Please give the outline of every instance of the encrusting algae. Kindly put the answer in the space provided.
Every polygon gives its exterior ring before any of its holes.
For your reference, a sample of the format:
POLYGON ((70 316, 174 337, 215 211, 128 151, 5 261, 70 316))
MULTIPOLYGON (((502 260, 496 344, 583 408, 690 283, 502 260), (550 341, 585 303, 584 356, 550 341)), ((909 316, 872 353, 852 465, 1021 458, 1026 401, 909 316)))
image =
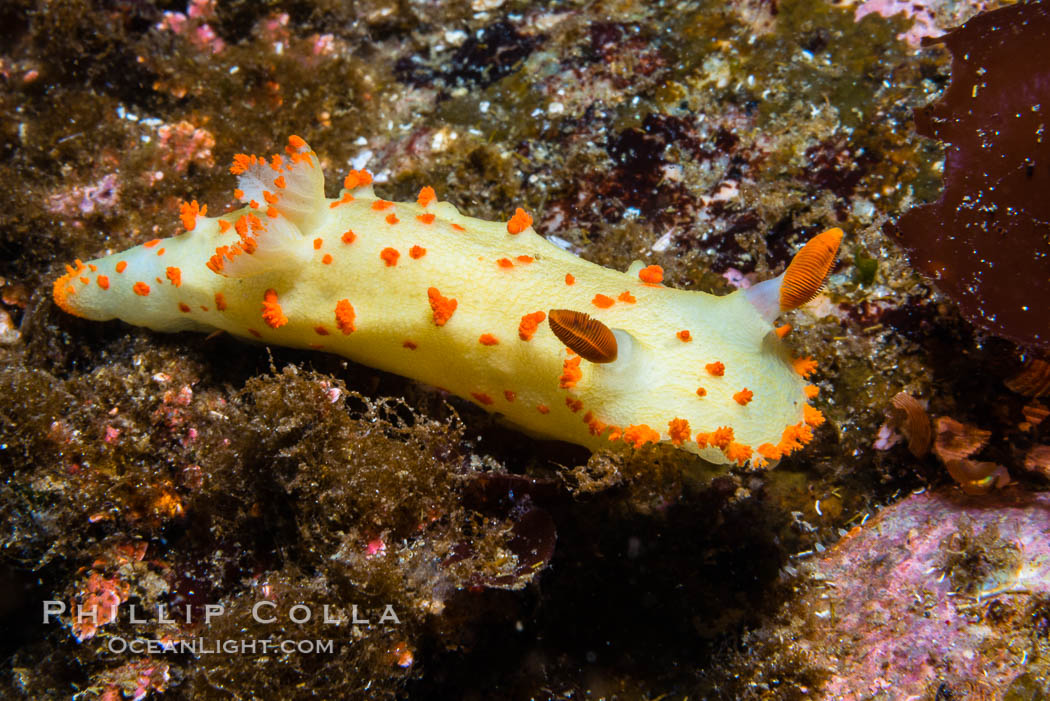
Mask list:
POLYGON ((315 153, 300 137, 291 136, 284 157, 236 156, 230 171, 238 176, 237 197, 246 207, 213 218, 195 201, 181 205, 182 233, 86 263, 78 261, 53 285, 54 300, 66 312, 94 320, 118 319, 160 331, 223 330, 237 336, 288 346, 330 351, 368 365, 448 389, 536 435, 569 441, 595 449, 619 440, 634 446, 666 441, 715 462, 766 464, 803 446, 824 417, 806 402, 817 393, 804 379, 816 366, 812 359, 792 359, 781 340, 789 327, 773 328, 776 317, 809 301, 823 287, 843 234, 834 228, 812 238, 779 277, 723 297, 662 286, 662 269, 635 261, 625 274, 590 263, 551 244, 532 229, 532 217, 519 208, 507 223, 467 218, 425 186, 414 203, 396 203, 376 197, 367 171, 351 171, 338 198, 325 198, 323 173, 315 153))

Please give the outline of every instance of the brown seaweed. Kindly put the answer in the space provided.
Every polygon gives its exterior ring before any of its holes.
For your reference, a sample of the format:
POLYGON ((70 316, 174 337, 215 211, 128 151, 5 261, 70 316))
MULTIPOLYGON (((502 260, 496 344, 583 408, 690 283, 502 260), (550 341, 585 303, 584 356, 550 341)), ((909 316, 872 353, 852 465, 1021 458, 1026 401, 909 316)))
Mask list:
POLYGON ((915 113, 917 132, 947 143, 944 192, 936 202, 912 208, 898 220, 895 232, 907 250, 912 263, 958 304, 961 311, 973 324, 1026 346, 1050 348, 1046 300, 1050 292, 1050 197, 1050 139, 1047 134, 1047 113, 1050 109, 1050 6, 1034 2, 982 14, 940 39, 953 55, 951 82, 939 101, 915 113))

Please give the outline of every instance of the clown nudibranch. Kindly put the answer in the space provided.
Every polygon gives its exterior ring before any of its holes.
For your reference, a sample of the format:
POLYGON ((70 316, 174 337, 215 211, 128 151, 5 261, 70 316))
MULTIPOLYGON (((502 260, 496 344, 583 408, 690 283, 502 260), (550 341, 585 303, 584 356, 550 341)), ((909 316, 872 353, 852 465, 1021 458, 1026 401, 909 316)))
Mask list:
POLYGON ((183 233, 85 263, 78 260, 53 285, 54 300, 66 312, 93 320, 119 319, 158 331, 221 331, 269 343, 334 352, 358 362, 447 389, 535 435, 569 441, 595 449, 620 440, 635 447, 664 440, 711 461, 764 464, 801 447, 824 418, 806 402, 818 392, 803 379, 816 365, 811 359, 793 359, 780 339, 788 327, 773 328, 775 317, 808 301, 819 291, 834 261, 843 232, 833 228, 808 241, 781 276, 722 297, 664 287, 660 267, 634 262, 625 274, 593 264, 553 245, 533 231, 531 217, 519 208, 508 222, 490 222, 465 216, 425 186, 414 203, 396 203, 376 197, 367 171, 351 171, 338 198, 325 198, 323 173, 316 155, 302 139, 292 136, 282 157, 236 156, 230 171, 239 177, 236 197, 248 206, 213 218, 195 201, 181 205, 183 233))

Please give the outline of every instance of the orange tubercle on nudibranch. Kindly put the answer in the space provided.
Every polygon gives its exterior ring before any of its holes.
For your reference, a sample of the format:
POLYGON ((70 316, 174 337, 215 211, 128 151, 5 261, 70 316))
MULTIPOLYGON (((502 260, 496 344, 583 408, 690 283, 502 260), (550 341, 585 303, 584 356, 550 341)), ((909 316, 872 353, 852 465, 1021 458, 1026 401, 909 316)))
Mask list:
POLYGON ((813 437, 813 433, 810 425, 804 422, 799 423, 785 428, 781 441, 777 446, 783 455, 787 455, 794 451, 799 450, 807 443, 811 441, 813 437))
POLYGON ((818 427, 825 422, 825 418, 819 410, 807 404, 803 406, 803 414, 805 423, 812 427, 818 427))
POLYGON ((366 170, 351 170, 344 179, 343 185, 346 190, 351 190, 371 184, 373 181, 372 175, 366 170))
POLYGON ((658 443, 660 440, 660 434, 645 424, 627 426, 622 435, 624 441, 637 449, 641 448, 646 442, 658 443))
POLYGON ((344 335, 348 335, 356 330, 355 322, 356 316, 354 308, 347 298, 337 301, 335 308, 334 313, 337 326, 344 335))
POLYGON ((596 417, 594 416, 592 412, 587 412, 583 418, 583 422, 586 424, 591 435, 599 436, 606 430, 607 425, 596 417))
POLYGON ((710 444, 719 448, 725 451, 734 439, 734 430, 730 427, 724 426, 718 428, 710 434, 709 440, 710 444))
POLYGON ((257 156, 240 153, 234 155, 232 164, 229 169, 230 174, 240 175, 246 172, 253 166, 257 164, 259 160, 257 156))
POLYGON ((262 317, 265 323, 272 328, 276 329, 288 323, 288 319, 284 314, 282 309, 278 301, 276 290, 270 288, 265 291, 262 307, 262 317))
POLYGON ((705 368, 708 373, 713 376, 720 377, 724 375, 725 371, 725 365, 720 361, 716 361, 711 363, 705 364, 705 368))
POLYGON ((564 359, 562 373, 559 379, 559 387, 562 389, 570 389, 574 387, 582 377, 582 372, 579 367, 582 357, 580 356, 564 359))
POLYGON ((728 460, 742 466, 751 458, 753 451, 749 446, 735 442, 731 442, 724 452, 728 460))
POLYGON ((458 305, 457 299, 444 297, 437 288, 431 287, 427 290, 429 303, 432 309, 433 321, 436 326, 444 326, 453 315, 458 305))
POLYGON ((779 460, 782 455, 780 450, 772 444, 768 443, 764 443, 756 449, 758 453, 768 460, 779 460))
POLYGON ((746 406, 753 398, 753 392, 746 387, 733 395, 733 400, 742 406, 746 406))
POLYGON ((671 442, 677 446, 690 439, 690 429, 688 420, 679 418, 675 418, 669 421, 668 428, 671 442))
POLYGON ((166 278, 176 287, 181 286, 181 272, 180 268, 172 266, 166 267, 166 278))
POLYGON ((658 284, 662 283, 664 275, 662 267, 657 265, 651 265, 639 270, 638 275, 639 278, 642 282, 650 284, 658 284))
POLYGON ((387 267, 393 267, 397 265, 400 254, 395 248, 387 247, 380 252, 380 257, 385 263, 387 267))
POLYGON ((517 208, 514 214, 508 222, 507 227, 507 231, 513 235, 519 234, 531 226, 533 222, 532 217, 521 208, 517 208))
POLYGON ((545 312, 541 311, 537 311, 523 315, 519 323, 518 332, 520 340, 527 341, 532 339, 538 327, 546 318, 545 312))
POLYGON ((796 372, 803 377, 807 377, 817 369, 817 362, 812 358, 806 357, 808 358, 799 358, 795 359, 793 366, 796 372))
POLYGON ((419 206, 425 208, 436 199, 436 194, 434 189, 429 186, 425 186, 420 191, 417 198, 417 202, 419 206))

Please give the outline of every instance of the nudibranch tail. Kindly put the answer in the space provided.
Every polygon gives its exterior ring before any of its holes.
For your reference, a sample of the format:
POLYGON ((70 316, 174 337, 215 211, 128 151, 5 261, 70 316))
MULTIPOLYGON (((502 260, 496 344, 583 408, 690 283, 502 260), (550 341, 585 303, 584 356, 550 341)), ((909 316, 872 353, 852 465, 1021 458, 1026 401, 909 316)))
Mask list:
POLYGON ((814 238, 797 255, 783 276, 724 298, 665 286, 661 267, 635 262, 627 274, 595 265, 553 245, 534 230, 534 218, 519 207, 501 223, 467 217, 427 186, 410 203, 378 199, 367 170, 350 171, 337 198, 326 199, 320 161, 303 139, 292 136, 284 153, 268 158, 239 154, 232 163, 243 208, 213 217, 195 201, 183 204, 172 228, 179 233, 85 263, 77 259, 54 284, 53 299, 65 312, 96 320, 119 319, 160 331, 221 330, 245 339, 332 352, 361 363, 442 387, 533 434, 596 448, 667 442, 713 462, 761 465, 782 458, 809 441, 824 417, 808 404, 817 390, 803 379, 816 368, 813 359, 793 359, 771 323, 781 311, 811 298, 824 282, 842 235, 836 228, 814 238))
POLYGON ((795 255, 785 271, 779 276, 758 283, 744 290, 744 295, 766 321, 771 323, 783 313, 798 308, 813 299, 823 287, 834 263, 843 234, 840 228, 831 228, 813 237, 795 255))

